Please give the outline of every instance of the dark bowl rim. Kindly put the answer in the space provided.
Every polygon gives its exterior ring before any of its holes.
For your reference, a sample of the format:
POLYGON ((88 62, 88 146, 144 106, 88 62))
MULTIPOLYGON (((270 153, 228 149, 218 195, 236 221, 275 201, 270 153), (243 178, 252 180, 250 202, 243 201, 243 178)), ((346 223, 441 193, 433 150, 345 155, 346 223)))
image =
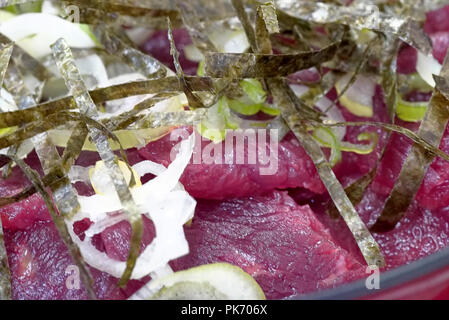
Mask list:
POLYGON ((369 296, 375 294, 380 294, 388 290, 402 285, 414 280, 416 280, 440 270, 449 267, 449 246, 433 254, 406 265, 381 273, 380 278, 380 284, 381 288, 378 290, 368 290, 365 284, 366 278, 331 289, 321 291, 309 294, 293 296, 288 299, 295 300, 336 300, 357 299, 369 296))

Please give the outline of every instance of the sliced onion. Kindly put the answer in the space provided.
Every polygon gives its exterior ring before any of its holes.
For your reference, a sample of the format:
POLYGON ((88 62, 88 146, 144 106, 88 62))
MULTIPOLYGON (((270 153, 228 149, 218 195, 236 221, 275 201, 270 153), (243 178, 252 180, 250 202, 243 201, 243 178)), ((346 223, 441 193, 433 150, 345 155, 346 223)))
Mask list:
POLYGON ((78 66, 79 70, 82 75, 89 75, 93 77, 97 80, 97 87, 104 87, 109 85, 109 81, 107 72, 102 59, 98 55, 94 54, 95 55, 90 55, 86 57, 82 58, 76 60, 76 65, 78 66))
MULTIPOLYGON (((138 258, 131 279, 139 279, 166 266, 168 262, 188 253, 188 244, 185 238, 183 227, 193 216, 196 202, 180 185, 179 180, 193 153, 194 139, 194 133, 190 138, 181 142, 177 156, 167 169, 160 165, 147 161, 136 164, 133 168, 140 176, 149 173, 157 174, 157 177, 140 187, 136 187, 131 189, 135 201, 144 214, 153 221, 157 235, 138 258)), ((94 224, 89 228, 98 233, 110 226, 125 219, 125 214, 110 214, 106 212, 115 212, 122 209, 116 194, 109 193, 105 195, 96 195, 89 197, 79 196, 81 210, 68 225, 70 233, 74 241, 78 245, 85 260, 89 265, 119 278, 126 267, 126 262, 111 259, 107 254, 98 250, 92 245, 91 240, 94 233, 89 230, 85 233, 85 239, 81 240, 73 231, 73 223, 88 217, 94 224)))
MULTIPOLYGON (((136 202, 141 196, 143 200, 146 195, 150 194, 161 195, 168 192, 176 187, 183 172, 190 160, 194 146, 194 138, 195 134, 192 134, 190 138, 181 142, 178 154, 174 161, 170 164, 169 169, 157 175, 157 177, 151 180, 135 191, 136 202)), ((146 172, 141 170, 140 173, 144 172, 147 173, 154 173, 150 171, 146 172)), ((146 165, 145 161, 141 166, 146 165)), ((135 172, 139 172, 137 168, 135 172)))
MULTIPOLYGON (((234 30, 225 29, 221 26, 213 28, 209 35, 210 40, 219 52, 228 53, 243 53, 250 47, 247 37, 245 33, 242 29, 234 30)), ((199 62, 203 60, 204 56, 200 50, 194 45, 190 44, 185 47, 184 51, 187 58, 192 61, 199 62)))
POLYGON ((429 102, 411 102, 403 100, 398 93, 396 108, 396 113, 399 118, 404 121, 411 122, 417 122, 423 119, 428 108, 429 102))
MULTIPOLYGON (((113 183, 112 179, 108 173, 108 170, 103 161, 98 161, 95 165, 89 172, 90 181, 93 188, 97 194, 105 194, 114 193, 115 188, 113 187, 113 183)), ((119 168, 122 173, 125 180, 129 186, 132 176, 136 182, 133 188, 141 186, 141 182, 138 175, 131 167, 131 171, 126 163, 120 160, 119 159, 118 164, 119 168)))
POLYGON ((7 21, 13 19, 16 15, 7 11, 3 10, 0 10, 0 23, 6 22, 7 21))
POLYGON ((36 59, 40 59, 51 53, 50 45, 57 41, 60 37, 67 40, 70 47, 79 48, 92 48, 96 46, 95 42, 88 33, 83 30, 80 24, 73 23, 51 14, 41 13, 28 13, 19 15, 5 22, 0 25, 0 32, 14 41, 21 47, 36 59))
POLYGON ((416 69, 421 78, 428 83, 431 87, 435 87, 435 82, 433 78, 433 74, 439 75, 443 66, 432 56, 428 56, 418 51, 418 55, 416 69))
MULTIPOLYGON (((339 108, 334 105, 332 108, 333 102, 326 97, 322 97, 316 104, 316 107, 323 112, 327 112, 326 114, 326 118, 323 120, 330 120, 340 122, 344 122, 345 120, 339 108)), ((341 127, 339 128, 332 128, 332 130, 335 134, 337 138, 337 139, 341 140, 345 137, 346 133, 346 129, 345 127, 341 127)))
POLYGON ((173 270, 171 269, 170 265, 166 264, 168 265, 161 267, 160 269, 153 271, 150 275, 152 280, 137 291, 130 297, 129 296, 128 300, 146 300, 157 292, 157 288, 153 288, 152 283, 154 281, 157 279, 173 274, 173 270))
MULTIPOLYGON (((109 82, 107 72, 102 59, 98 55, 94 54, 86 57, 74 60, 89 90, 95 89, 97 87, 108 86, 109 82)), ((48 70, 53 73, 55 77, 47 81, 44 88, 43 95, 51 100, 67 94, 67 89, 58 69, 55 63, 54 65, 48 66, 48 70)))
POLYGON ((3 88, 1 88, 0 91, 0 110, 3 112, 13 111, 17 110, 17 107, 15 103, 14 99, 10 93, 6 90, 3 88))
POLYGON ((83 182, 87 184, 88 184, 90 179, 89 172, 93 167, 94 166, 86 167, 76 165, 72 165, 68 174, 68 176, 71 182, 83 182))
POLYGON ((324 127, 319 127, 314 130, 313 135, 314 138, 323 145, 327 146, 331 149, 331 153, 329 159, 329 163, 332 167, 341 161, 342 157, 341 153, 340 142, 335 135, 335 134, 331 129, 324 127))
POLYGON ((60 11, 58 7, 50 0, 45 0, 42 2, 41 13, 43 13, 55 15, 59 15, 60 11))
MULTIPOLYGON (((153 96, 152 94, 146 94, 119 99, 107 102, 106 105, 107 114, 103 115, 103 117, 108 117, 121 114, 133 109, 136 105, 153 96)), ((167 99, 158 103, 151 108, 151 111, 158 112, 172 112, 184 110, 184 106, 188 104, 185 94, 181 94, 168 99, 167 99)), ((109 79, 109 80, 106 86, 116 85, 129 82, 145 80, 145 77, 139 73, 128 73, 130 74, 125 74, 109 79)))
POLYGON ((143 27, 135 27, 137 28, 133 28, 125 30, 125 31, 127 35, 130 39, 132 41, 138 46, 140 46, 144 44, 150 37, 153 31, 150 29, 143 27))
MULTIPOLYGON (((373 117, 373 98, 375 94, 376 82, 370 77, 363 75, 357 75, 355 82, 340 96, 340 103, 353 114, 362 117, 373 117)), ((336 85, 337 92, 340 95, 351 79, 353 75, 348 73, 339 80, 336 85)))
POLYGON ((220 52, 229 53, 242 53, 246 51, 249 47, 249 43, 245 33, 243 30, 232 30, 219 28, 212 31, 209 37, 211 41, 220 52))
POLYGON ((195 45, 191 44, 188 45, 184 47, 184 51, 186 58, 192 61, 199 62, 204 59, 204 55, 201 52, 195 45))

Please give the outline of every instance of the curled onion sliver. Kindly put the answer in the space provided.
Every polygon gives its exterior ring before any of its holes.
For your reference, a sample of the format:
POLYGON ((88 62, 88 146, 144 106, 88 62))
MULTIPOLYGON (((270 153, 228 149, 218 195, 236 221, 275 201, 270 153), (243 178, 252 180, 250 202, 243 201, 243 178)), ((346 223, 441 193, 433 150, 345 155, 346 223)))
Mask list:
MULTIPOLYGON (((180 149, 175 159, 167 169, 161 165, 148 161, 139 162, 133 168, 141 177, 149 172, 158 176, 144 185, 132 189, 133 196, 137 204, 144 214, 153 221, 156 231, 156 235, 151 244, 147 246, 138 258, 131 279, 139 279, 165 266, 170 261, 188 253, 189 249, 187 241, 184 234, 183 225, 193 217, 196 202, 183 188, 179 180, 193 153, 194 134, 187 139, 180 143, 180 149)), ((108 257, 106 253, 100 251, 92 245, 91 240, 94 233, 88 230, 85 234, 85 239, 81 240, 73 231, 73 223, 88 217, 94 224, 90 227, 97 233, 101 232, 108 227, 126 219, 125 215, 118 214, 112 215, 107 214, 121 209, 120 202, 115 194, 101 195, 96 194, 90 197, 79 197, 81 208, 80 212, 68 223, 70 235, 79 247, 86 262, 93 267, 110 274, 115 277, 120 277, 126 267, 126 262, 116 260, 108 257)))

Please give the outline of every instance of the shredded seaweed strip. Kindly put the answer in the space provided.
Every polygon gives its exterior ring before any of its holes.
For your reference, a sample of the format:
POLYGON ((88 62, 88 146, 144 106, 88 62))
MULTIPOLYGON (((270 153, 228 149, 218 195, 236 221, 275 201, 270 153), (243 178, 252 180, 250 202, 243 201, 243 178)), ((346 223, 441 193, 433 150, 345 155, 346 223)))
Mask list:
MULTIPOLYGON (((345 192, 353 205, 355 207, 360 203, 363 198, 366 189, 370 185, 374 178, 377 171, 377 166, 370 171, 370 172, 359 179, 352 183, 347 187, 345 188, 345 192)), ((334 203, 332 202, 328 207, 326 211, 331 218, 336 219, 340 217, 339 212, 334 203)))
MULTIPOLYGON (((88 124, 90 135, 97 147, 100 156, 108 169, 110 175, 118 195, 132 228, 132 236, 129 253, 125 270, 119 282, 119 286, 124 286, 130 278, 138 256, 139 252, 143 229, 142 217, 133 199, 127 183, 118 165, 118 161, 110 146, 108 139, 101 130, 88 124)), ((55 59, 59 69, 62 73, 67 86, 72 93, 80 111, 88 117, 95 119, 98 117, 98 111, 83 82, 76 66, 70 49, 64 39, 59 39, 52 47, 55 59)))
MULTIPOLYGON (((162 11, 167 12, 178 11, 177 1, 142 0, 72 0, 69 2, 77 4, 101 9, 102 11, 118 13, 135 16, 140 16, 145 14, 149 14, 155 11, 162 11)), ((206 0, 189 0, 198 9, 198 13, 201 17, 205 17, 216 20, 228 18, 232 17, 233 13, 232 8, 227 0, 216 0, 212 1, 206 0)))
MULTIPOLYGON (((94 7, 101 10, 105 12, 111 12, 131 15, 132 16, 138 16, 143 15, 154 10, 159 10, 170 11, 175 8, 168 2, 156 1, 148 1, 146 0, 142 1, 100 0, 71 0, 70 3, 78 5, 82 7, 94 7)), ((60 2, 55 0, 51 0, 54 2, 60 2)))
MULTIPOLYGON (((82 280, 84 284, 89 298, 95 300, 96 296, 93 286, 94 281, 86 264, 80 254, 80 250, 73 241, 68 233, 67 226, 64 222, 64 219, 69 219, 81 208, 77 197, 77 193, 67 176, 67 172, 62 168, 59 154, 55 146, 49 140, 47 132, 33 137, 35 148, 45 174, 55 170, 64 176, 59 180, 57 185, 52 185, 53 197, 60 216, 53 217, 56 226, 65 243, 68 248, 73 259, 79 268, 82 280)), ((34 182, 35 188, 40 191, 42 187, 42 181, 38 188, 34 182)))
MULTIPOLYGON (((384 99, 386 104, 390 122, 393 124, 396 112, 397 86, 396 61, 400 43, 397 37, 387 35, 383 47, 383 56, 381 68, 381 74, 382 78, 381 83, 384 93, 384 99)), ((374 168, 367 174, 358 179, 345 188, 346 193, 354 206, 357 206, 362 200, 366 190, 373 180, 376 175, 378 167, 384 156, 388 143, 385 143, 380 156, 377 160, 374 168)), ((334 204, 332 202, 327 209, 328 215, 333 218, 338 218, 338 212, 334 204)), ((386 141, 389 141, 392 131, 388 131, 386 141)))
POLYGON ((402 40, 426 54, 431 54, 432 50, 432 45, 430 40, 416 21, 407 18, 403 18, 381 12, 376 6, 363 4, 355 6, 341 6, 320 2, 303 1, 281 0, 275 0, 278 9, 294 17, 319 24, 338 23, 358 28, 360 29, 365 28, 382 32, 396 35, 402 40))
POLYGON ((240 21, 246 34, 251 48, 252 48, 254 52, 257 52, 257 44, 256 35, 254 32, 251 22, 248 18, 244 19, 241 19, 246 16, 247 17, 246 11, 245 10, 244 1, 240 0, 231 0, 231 2, 235 10, 236 11, 240 21))
POLYGON ((46 190, 44 185, 38 173, 26 164, 23 160, 13 157, 9 158, 16 163, 30 181, 36 190, 39 192, 43 199, 55 225, 73 260, 80 268, 81 266, 80 273, 81 279, 84 284, 89 284, 86 288, 88 294, 91 299, 95 299, 95 294, 93 290, 93 281, 89 271, 82 257, 79 249, 73 242, 68 231, 66 223, 63 217, 58 214, 54 206, 50 195, 46 190))
POLYGON ((139 71, 149 79, 156 79, 165 77, 167 73, 167 68, 154 58, 128 45, 110 30, 109 31, 105 25, 101 24, 94 27, 94 32, 100 42, 110 54, 123 57, 128 64, 136 71, 139 71))
POLYGON ((381 83, 385 97, 384 98, 386 104, 389 117, 390 121, 393 122, 396 114, 397 90, 397 57, 399 50, 400 43, 399 38, 395 37, 391 37, 387 36, 384 47, 384 58, 382 62, 381 71, 381 75, 382 79, 381 83))
MULTIPOLYGON (((47 132, 43 132, 31 138, 42 167, 45 174, 47 174, 52 170, 56 171, 60 176, 59 183, 52 188, 54 198, 57 209, 61 216, 60 219, 69 218, 76 214, 80 207, 78 201, 77 194, 67 176, 67 174, 61 166, 60 156, 55 146, 49 141, 47 132)), ((25 85, 19 70, 12 64, 8 71, 9 78, 6 86, 14 96, 19 109, 25 109, 32 105, 36 105, 36 100, 33 94, 29 92, 25 85)), ((88 269, 83 260, 79 258, 79 251, 70 238, 64 240, 69 250, 76 250, 70 253, 79 268, 82 276, 88 296, 92 299, 96 299, 95 291, 92 286, 93 280, 88 269)), ((8 155, 15 159, 18 145, 14 145, 8 151, 8 155)), ((65 234, 67 230, 60 230, 62 224, 55 224, 61 236, 65 234)))
MULTIPOLYGON (((200 51, 204 52, 213 51, 217 51, 214 45, 208 37, 205 30, 204 25, 199 19, 198 14, 194 7, 188 2, 182 1, 178 1, 177 4, 180 10, 182 21, 184 25, 187 29, 192 40, 194 44, 200 51)), ((173 20, 170 16, 169 19, 173 25, 173 20)))
MULTIPOLYGON (((18 67, 22 68, 21 69, 29 71, 41 81, 43 81, 51 77, 51 72, 40 62, 34 58, 25 51, 20 47, 15 44, 12 55, 12 59, 18 67)), ((5 44, 13 43, 13 41, 6 36, 0 32, 0 43, 5 44)))
MULTIPOLYGON (((333 127, 361 126, 371 126, 381 128, 385 130, 398 133, 408 138, 416 144, 420 146, 425 149, 428 153, 441 158, 449 162, 449 155, 443 151, 436 147, 425 139, 416 133, 404 127, 397 125, 387 123, 366 121, 367 122, 349 122, 335 123, 326 121, 318 124, 322 126, 333 127)), ((317 123, 312 121, 310 125, 318 125, 317 123)))
MULTIPOLYGON (((366 226, 362 221, 335 175, 320 146, 307 131, 304 121, 304 114, 298 111, 298 107, 292 97, 291 90, 285 79, 276 78, 266 79, 268 87, 276 103, 280 109, 282 116, 303 147, 314 163, 320 177, 323 182, 336 206, 353 235, 368 265, 375 265, 381 267, 385 266, 385 261, 378 245, 366 226)), ((238 10, 237 13, 240 19, 244 21, 249 19, 244 10, 238 10)), ((256 52, 257 48, 253 48, 256 52)), ((251 29, 250 32, 255 32, 251 29)))
POLYGON ((13 50, 13 44, 9 44, 5 46, 0 50, 0 86, 4 85, 3 84, 4 79, 10 60, 13 50))
POLYGON ((41 163, 44 173, 47 174, 51 172, 51 170, 59 170, 63 176, 60 182, 61 182, 56 188, 52 188, 53 194, 58 211, 63 217, 69 219, 75 215, 79 211, 80 207, 77 198, 77 194, 67 177, 67 173, 61 165, 61 159, 55 146, 51 142, 48 137, 48 133, 44 132, 32 138, 35 148, 37 154, 41 163))
MULTIPOLYGON (((100 104, 107 101, 145 94, 154 94, 174 92, 182 93, 183 91, 179 84, 178 77, 168 77, 166 78, 131 82, 98 89, 88 92, 95 104, 100 104)), ((0 113, 0 128, 6 128, 36 121, 44 121, 47 117, 63 110, 69 110, 78 109, 74 97, 70 96, 64 98, 44 103, 28 109, 8 112, 0 113)), ((211 79, 206 77, 198 77, 186 76, 185 79, 193 91, 209 91, 213 83, 211 79)), ((47 124, 50 128, 54 128, 56 125, 47 124)))
POLYGON ((11 279, 7 253, 4 245, 3 234, 2 224, 0 218, 0 300, 11 300, 11 279))
POLYGON ((28 108, 36 104, 36 98, 34 93, 30 92, 26 86, 22 73, 16 65, 15 63, 11 63, 8 68, 5 74, 4 83, 5 87, 9 92, 13 96, 18 108, 23 110, 28 108))
MULTIPOLYGON (((132 7, 125 5, 121 5, 110 1, 96 0, 71 0, 70 3, 77 5, 80 9, 80 17, 83 21, 83 16, 86 20, 85 21, 93 24, 104 23, 117 25, 136 26, 142 26, 153 27, 154 25, 152 19, 163 18, 165 25, 165 17, 169 16, 175 19, 180 13, 171 9, 160 9, 156 8, 152 9, 146 8, 132 7)), ((53 0, 52 1, 57 2, 57 0, 53 0)))
POLYGON ((64 124, 73 119, 74 118, 62 112, 59 113, 48 115, 45 120, 39 120, 31 122, 16 130, 11 133, 5 135, 0 138, 0 148, 2 149, 13 145, 21 142, 34 136, 38 134, 55 128, 59 126, 64 124))
POLYGON ((215 78, 225 77, 234 78, 269 78, 286 76, 295 72, 309 68, 320 64, 333 58, 340 43, 336 42, 318 51, 305 52, 301 52, 294 54, 281 54, 277 55, 267 54, 260 54, 244 53, 240 54, 234 53, 218 53, 210 52, 205 55, 205 69, 208 76, 215 78))
POLYGON ((156 104, 160 102, 168 99, 179 94, 177 93, 168 93, 164 94, 159 94, 153 97, 146 99, 134 106, 132 110, 122 113, 118 116, 109 118, 102 122, 103 125, 111 131, 119 130, 124 129, 137 120, 138 114, 153 107, 156 104))
POLYGON ((114 10, 114 12, 104 11, 99 8, 94 8, 90 6, 82 6, 80 12, 80 22, 93 25, 103 23, 114 26, 143 27, 159 30, 166 28, 166 17, 169 16, 175 26, 179 28, 182 24, 182 21, 179 16, 179 12, 174 11, 156 10, 132 15, 132 11, 130 14, 124 7, 123 13, 119 14, 120 9, 114 10))
POLYGON ((71 2, 94 6, 103 9, 107 9, 112 7, 117 6, 129 9, 136 8, 154 10, 152 9, 174 10, 175 6, 173 5, 172 1, 145 0, 75 0, 71 2))
POLYGON ((167 112, 157 112, 151 113, 138 121, 134 124, 129 127, 130 129, 137 128, 152 128, 168 126, 191 125, 200 122, 206 115, 207 110, 203 109, 199 109, 191 111, 167 112))
POLYGON ((192 89, 185 80, 185 76, 179 61, 179 53, 176 47, 172 32, 172 27, 171 23, 170 18, 167 17, 168 31, 168 37, 170 44, 170 54, 172 55, 177 76, 180 82, 180 86, 184 89, 183 90, 188 100, 190 108, 198 108, 203 106, 203 104, 198 97, 194 94, 192 89))
POLYGON ((281 114, 314 163, 320 177, 331 197, 334 203, 353 235, 368 265, 375 265, 381 267, 385 266, 385 261, 378 245, 366 226, 361 219, 354 207, 351 201, 346 194, 344 189, 336 177, 321 148, 308 132, 298 118, 298 114, 291 100, 286 97, 285 91, 288 87, 283 80, 277 79, 270 79, 269 84, 273 96, 281 110, 281 114))
POLYGON ((272 45, 270 39, 270 34, 280 33, 280 28, 278 22, 276 13, 276 9, 272 3, 269 3, 258 6, 256 16, 255 34, 256 36, 256 44, 259 52, 267 53, 272 51, 272 45))
MULTIPOLYGON (((407 157, 401 170, 400 174, 380 216, 371 229, 378 232, 392 230, 405 214, 416 194, 435 155, 429 152, 422 145, 415 143, 412 147, 407 157)), ((437 85, 430 102, 425 116, 419 128, 417 135, 425 140, 434 147, 438 148, 446 127, 449 120, 449 91, 447 85, 441 87, 441 83, 447 83, 445 77, 449 77, 449 55, 446 56, 440 76, 433 76, 439 81, 437 85)))
MULTIPOLYGON (((9 265, 8 260, 7 252, 4 244, 3 235, 3 230, 2 223, 0 217, 0 300, 11 300, 11 278, 9 265)), ((9 63, 13 48, 11 44, 9 44, 2 48, 0 52, 0 87, 2 86, 5 73, 9 63)))
MULTIPOLYGON (((14 62, 8 66, 7 72, 5 74, 4 84, 6 89, 12 94, 16 104, 20 111, 21 110, 26 109, 31 106, 36 104, 35 95, 29 91, 25 84, 23 76, 21 72, 14 62)), ((8 156, 15 156, 17 152, 20 147, 20 143, 11 146, 8 150, 8 156)), ((11 168, 12 163, 11 162, 4 167, 2 176, 5 178, 10 174, 11 168)))

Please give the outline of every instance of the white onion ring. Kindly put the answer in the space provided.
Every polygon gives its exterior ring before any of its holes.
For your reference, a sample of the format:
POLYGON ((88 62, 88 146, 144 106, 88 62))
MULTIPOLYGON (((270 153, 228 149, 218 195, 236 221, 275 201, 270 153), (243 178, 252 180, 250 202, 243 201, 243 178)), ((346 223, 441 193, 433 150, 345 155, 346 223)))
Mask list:
MULTIPOLYGON (((169 261, 189 253, 189 248, 184 234, 183 225, 193 217, 196 202, 183 188, 179 180, 193 153, 194 135, 190 135, 189 139, 182 141, 176 158, 167 169, 161 165, 150 161, 144 161, 132 167, 141 177, 149 172, 158 176, 142 186, 131 189, 134 200, 145 215, 153 221, 156 231, 156 235, 151 244, 147 246, 138 258, 132 274, 131 279, 139 279, 166 266, 169 261)), ((126 267, 126 262, 111 259, 107 254, 96 249, 91 242, 92 236, 103 231, 108 227, 126 219, 125 214, 110 215, 106 212, 113 212, 122 209, 116 194, 96 195, 89 197, 79 197, 81 210, 68 224, 70 234, 73 240, 79 247, 84 259, 89 265, 118 278, 122 275, 126 267), (93 223, 91 227, 96 233, 86 231, 84 240, 80 239, 73 231, 73 223, 88 217, 93 223)))

